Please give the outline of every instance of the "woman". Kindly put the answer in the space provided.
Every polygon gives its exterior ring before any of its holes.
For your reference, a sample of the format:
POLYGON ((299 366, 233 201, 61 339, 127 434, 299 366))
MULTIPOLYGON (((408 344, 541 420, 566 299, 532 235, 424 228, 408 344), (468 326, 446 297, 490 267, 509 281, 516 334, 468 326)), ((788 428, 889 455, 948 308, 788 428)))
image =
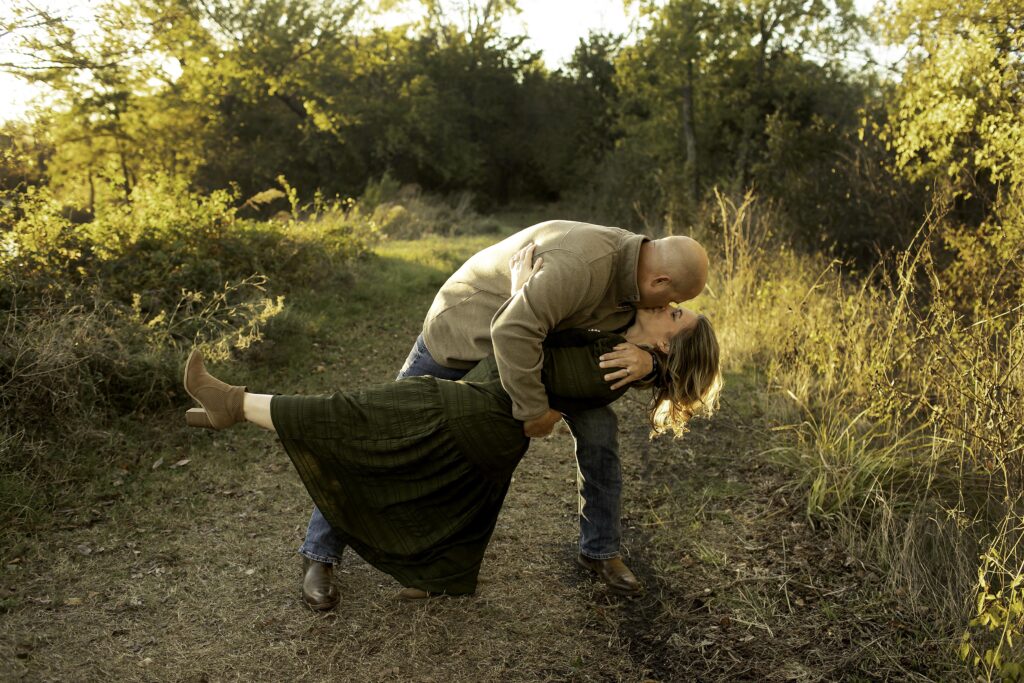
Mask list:
MULTIPOLYGON (((220 429, 245 420, 276 432, 318 508, 345 542, 371 564, 406 585, 405 597, 421 597, 431 594, 468 594, 475 590, 479 568, 514 471, 529 444, 521 422, 513 418, 511 400, 502 388, 493 357, 483 360, 459 382, 422 376, 330 396, 275 396, 247 393, 244 387, 230 386, 208 375, 199 350, 192 351, 185 369, 185 389, 204 407, 187 411, 189 425, 220 429)), ((720 385, 717 340, 707 319, 683 308, 639 309, 632 325, 622 334, 577 329, 550 335, 546 341, 542 376, 552 408, 562 411, 604 405, 618 398, 628 387, 612 390, 598 359, 623 341, 643 346, 658 358, 653 378, 633 385, 651 388, 650 417, 654 431, 682 433, 688 420, 699 411, 712 412, 720 385)), ((512 262, 513 297, 540 265, 519 254, 512 262)))

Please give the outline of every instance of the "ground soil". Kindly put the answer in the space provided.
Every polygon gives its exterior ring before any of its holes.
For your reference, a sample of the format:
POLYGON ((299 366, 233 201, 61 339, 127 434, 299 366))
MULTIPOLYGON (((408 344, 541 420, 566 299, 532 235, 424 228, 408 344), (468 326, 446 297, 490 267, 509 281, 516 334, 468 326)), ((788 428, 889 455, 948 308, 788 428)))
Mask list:
MULTIPOLYGON (((779 437, 750 398, 755 375, 730 375, 721 413, 683 438, 650 441, 638 399, 619 401, 624 476, 624 555, 646 587, 640 598, 617 598, 575 564, 577 525, 576 473, 571 438, 564 428, 534 444, 515 476, 474 596, 404 603, 394 597, 400 586, 349 552, 336 573, 343 600, 335 611, 314 614, 299 599, 300 561, 296 554, 312 504, 274 437, 249 425, 220 433, 186 429, 179 413, 125 417, 108 428, 118 464, 55 514, 49 524, 17 536, 0 569, 0 676, 5 680, 221 681, 231 679, 337 681, 713 681, 956 680, 940 640, 921 627, 928 616, 910 612, 882 589, 879 573, 834 545, 826 533, 811 528, 768 453, 779 437)), ((218 369, 225 378, 267 392, 319 393, 390 379, 403 362, 434 291, 461 260, 481 243, 432 241, 419 246, 391 245, 334 284, 290 294, 288 312, 268 329, 268 341, 218 369)))

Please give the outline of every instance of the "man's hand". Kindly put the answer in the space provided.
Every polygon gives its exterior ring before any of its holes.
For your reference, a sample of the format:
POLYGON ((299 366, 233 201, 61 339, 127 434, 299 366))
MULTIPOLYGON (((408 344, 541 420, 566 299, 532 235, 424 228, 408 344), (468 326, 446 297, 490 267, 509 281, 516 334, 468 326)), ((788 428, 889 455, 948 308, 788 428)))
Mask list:
POLYGON ((513 255, 509 262, 511 281, 511 295, 514 296, 536 272, 538 272, 543 263, 543 257, 537 258, 535 263, 533 258, 536 247, 535 243, 529 243, 513 255))
POLYGON ((529 438, 537 438, 549 435, 553 430, 555 424, 563 418, 560 412, 550 409, 540 417, 524 422, 524 433, 529 438))
POLYGON ((649 352, 631 343, 619 343, 612 351, 601 356, 599 366, 603 368, 620 368, 620 369, 604 375, 603 379, 610 382, 615 382, 610 388, 614 390, 627 385, 648 375, 653 370, 653 358, 649 352))

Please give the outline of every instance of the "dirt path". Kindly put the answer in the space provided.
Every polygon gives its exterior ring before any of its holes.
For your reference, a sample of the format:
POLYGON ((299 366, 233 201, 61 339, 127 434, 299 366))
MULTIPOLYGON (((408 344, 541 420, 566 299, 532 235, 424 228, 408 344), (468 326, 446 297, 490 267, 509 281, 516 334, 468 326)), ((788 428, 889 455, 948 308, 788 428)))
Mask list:
MULTIPOLYGON (((681 440, 648 441, 639 403, 620 401, 626 494, 625 519, 627 559, 648 586, 643 598, 615 599, 573 564, 577 529, 571 437, 564 430, 534 445, 517 473, 485 563, 477 596, 409 605, 393 598, 399 586, 349 553, 338 574, 344 601, 333 613, 313 614, 299 600, 299 561, 295 551, 303 535, 311 503, 280 447, 265 433, 250 427, 213 434, 184 429, 176 412, 142 424, 128 421, 111 432, 111 447, 123 453, 122 465, 109 473, 105 495, 71 502, 53 525, 5 551, 0 586, 0 674, 6 680, 269 680, 434 681, 947 680, 926 635, 909 630, 901 606, 879 598, 877 575, 809 529, 781 492, 782 478, 761 456, 770 434, 743 392, 748 378, 733 377, 722 414, 681 440)), ((379 256, 359 266, 346 288, 293 294, 288 314, 270 330, 272 340, 223 373, 256 389, 316 393, 392 377, 403 361, 431 297, 448 272, 487 240, 388 245, 379 256)))

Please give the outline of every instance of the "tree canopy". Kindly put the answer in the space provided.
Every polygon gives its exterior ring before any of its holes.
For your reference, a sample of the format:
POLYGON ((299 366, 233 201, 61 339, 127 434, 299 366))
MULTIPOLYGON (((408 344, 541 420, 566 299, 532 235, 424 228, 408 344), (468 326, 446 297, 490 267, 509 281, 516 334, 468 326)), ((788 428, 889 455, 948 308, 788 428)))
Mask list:
POLYGON ((695 221, 705 197, 716 187, 738 192, 752 186, 776 201, 800 237, 862 244, 893 241, 923 206, 919 188, 942 180, 957 196, 984 195, 991 203, 1001 187, 1020 184, 1022 142, 1020 110, 1022 7, 1019 1, 968 0, 951 10, 937 0, 903 0, 879 17, 885 38, 909 50, 898 81, 851 61, 872 28, 847 0, 632 0, 640 20, 632 36, 589 34, 564 68, 551 70, 521 35, 504 34, 502 19, 519 11, 512 0, 422 0, 419 14, 403 25, 382 28, 375 14, 399 3, 355 0, 103 0, 95 10, 95 31, 81 33, 65 20, 19 1, 4 22, 2 39, 14 55, 3 68, 48 87, 56 97, 31 130, 38 172, 9 171, 10 180, 44 177, 67 203, 92 212, 97 202, 130 200, 135 185, 154 173, 182 179, 201 192, 236 186, 244 197, 273 186, 282 175, 302 194, 358 195, 370 180, 385 175, 438 193, 471 192, 482 208, 518 199, 545 200, 569 197, 622 221, 682 227, 695 221))

